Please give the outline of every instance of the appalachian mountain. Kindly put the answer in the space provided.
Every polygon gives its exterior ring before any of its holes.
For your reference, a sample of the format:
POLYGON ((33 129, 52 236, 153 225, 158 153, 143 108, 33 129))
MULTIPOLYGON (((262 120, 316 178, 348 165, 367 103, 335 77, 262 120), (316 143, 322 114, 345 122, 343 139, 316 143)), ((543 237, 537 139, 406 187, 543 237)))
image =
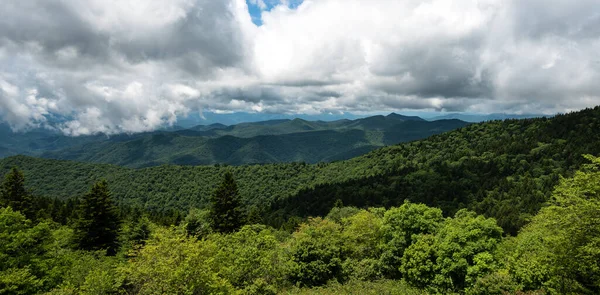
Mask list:
POLYGON ((348 159, 387 145, 421 139, 436 134, 466 126, 468 123, 458 120, 447 120, 427 121, 417 117, 392 114, 386 116, 376 116, 354 120, 340 120, 331 122, 296 119, 292 120, 275 120, 226 126, 221 124, 202 125, 187 129, 172 128, 168 130, 129 135, 123 134, 109 137, 104 135, 69 137, 37 130, 22 134, 4 131, 2 136, 7 139, 0 147, 0 156, 22 154, 47 158, 113 164, 135 168, 155 166, 165 164, 190 165, 228 164, 235 165, 265 163, 298 162, 316 163, 348 159))
POLYGON ((584 154, 600 155, 600 107, 548 118, 495 121, 474 124, 422 140, 385 147, 348 160, 319 164, 289 163, 227 167, 222 165, 204 166, 185 166, 169 165, 140 169, 134 169, 111 165, 51 160, 20 156, 0 160, 0 173, 5 173, 15 165, 24 170, 28 186, 35 195, 66 199, 80 196, 97 180, 106 179, 120 205, 139 206, 152 211, 176 209, 186 211, 192 207, 206 207, 208 197, 226 171, 231 171, 237 181, 242 199, 247 210, 258 210, 270 224, 280 224, 292 216, 304 217, 326 214, 338 200, 348 206, 396 206, 408 200, 441 208, 448 216, 464 207, 497 219, 507 233, 514 234, 549 200, 552 190, 562 176, 569 176, 586 162, 584 154))

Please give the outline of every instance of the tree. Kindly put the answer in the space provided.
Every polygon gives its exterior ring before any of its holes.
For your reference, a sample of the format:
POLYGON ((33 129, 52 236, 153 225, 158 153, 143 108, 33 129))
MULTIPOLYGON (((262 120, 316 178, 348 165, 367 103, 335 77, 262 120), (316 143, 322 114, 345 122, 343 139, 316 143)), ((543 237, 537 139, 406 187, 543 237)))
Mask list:
POLYGON ((108 255, 115 255, 118 245, 118 234, 120 222, 117 210, 112 201, 108 186, 106 181, 100 181, 93 185, 90 191, 84 197, 80 206, 79 218, 76 225, 76 236, 78 240, 79 248, 87 250, 95 250, 106 249, 108 255))
POLYGON ((307 223, 301 225, 298 231, 293 234, 293 238, 290 242, 290 250, 292 258, 292 263, 291 280, 298 285, 312 287, 326 284, 329 280, 336 279, 339 281, 344 281, 342 264, 348 254, 345 245, 342 235, 342 229, 340 225, 330 220, 318 218, 310 218, 307 223))
POLYGON ((382 266, 380 261, 382 236, 382 227, 383 213, 386 210, 382 208, 372 208, 368 210, 361 210, 357 213, 351 216, 342 219, 341 223, 343 227, 342 233, 342 237, 348 253, 348 257, 343 263, 344 272, 350 279, 369 280, 381 279, 382 275, 382 266))
POLYGON ((230 294, 235 293, 231 284, 217 274, 217 266, 213 258, 219 249, 214 242, 206 240, 200 241, 183 233, 171 229, 159 228, 147 242, 146 246, 140 249, 133 259, 118 270, 126 276, 124 287, 128 294, 230 294))
POLYGON ((561 179, 553 194, 553 201, 539 212, 517 237, 507 264, 510 272, 523 286, 525 290, 545 289, 551 294, 600 294, 600 158, 584 156, 593 163, 584 165, 582 170, 575 173, 574 177, 567 179, 561 179))
POLYGON ((243 219, 240 204, 238 188, 231 172, 227 172, 224 177, 223 181, 211 196, 210 200, 211 206, 211 219, 213 230, 217 232, 230 233, 239 229, 243 224, 243 219))
POLYGON ((441 210, 437 208, 432 208, 422 204, 417 204, 406 202, 398 208, 392 208, 386 212, 384 216, 382 229, 385 243, 381 259, 383 265, 387 276, 391 278, 400 278, 400 273, 399 268, 401 264, 401 259, 405 251, 414 241, 420 234, 435 234, 443 223, 444 219, 441 210))
POLYGON ((0 208, 0 294, 33 294, 41 291, 44 283, 44 266, 48 263, 46 259, 46 249, 50 243, 52 236, 49 223, 40 223, 35 226, 20 213, 12 210, 12 208, 0 208))
POLYGON ((219 267, 218 273, 244 294, 276 294, 278 290, 286 284, 285 279, 291 264, 286 250, 277 239, 274 232, 270 229, 263 225, 246 225, 236 232, 228 235, 216 234, 210 236, 205 242, 215 241, 219 249, 213 259, 219 267))
POLYGON ((8 174, 7 173, 0 189, 0 205, 6 207, 10 207, 14 210, 22 213, 29 219, 33 218, 34 212, 30 195, 25 188, 24 184, 25 180, 23 173, 14 166, 8 174))
POLYGON ((502 237, 502 230, 497 224, 495 219, 487 218, 462 208, 456 213, 454 218, 446 220, 435 235, 423 235, 413 238, 417 241, 407 248, 404 253, 400 269, 406 280, 413 285, 423 287, 427 286, 431 291, 446 293, 450 291, 460 292, 493 270, 495 262, 492 255, 502 237))
POLYGON ((211 223, 210 218, 212 213, 208 210, 201 210, 196 208, 192 208, 184 220, 185 229, 188 234, 199 238, 203 238, 212 233, 211 223))

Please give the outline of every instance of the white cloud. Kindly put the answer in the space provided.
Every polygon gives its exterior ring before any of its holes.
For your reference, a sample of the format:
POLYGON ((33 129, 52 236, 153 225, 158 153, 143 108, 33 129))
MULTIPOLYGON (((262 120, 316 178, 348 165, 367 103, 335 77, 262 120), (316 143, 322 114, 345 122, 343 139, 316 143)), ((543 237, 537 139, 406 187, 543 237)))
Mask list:
POLYGON ((249 3, 258 7, 262 10, 268 9, 267 8, 267 6, 264 0, 250 0, 249 3))
MULTIPOLYGON (((244 0, 215 1, 209 0, 108 0, 75 1, 7 0, 0 11, 0 119, 19 129, 45 124, 47 116, 56 115, 73 119, 59 126, 66 134, 77 135, 101 132, 110 133, 147 131, 176 121, 177 116, 196 110, 286 113, 372 112, 408 109, 484 112, 552 112, 572 110, 600 104, 600 16, 597 12, 598 0, 567 1, 471 0, 456 1, 434 0, 306 0, 296 8, 289 8, 292 2, 284 1, 269 11, 262 11, 263 26, 257 27, 252 23, 244 0)), ((263 10, 275 2, 252 1, 263 10)))

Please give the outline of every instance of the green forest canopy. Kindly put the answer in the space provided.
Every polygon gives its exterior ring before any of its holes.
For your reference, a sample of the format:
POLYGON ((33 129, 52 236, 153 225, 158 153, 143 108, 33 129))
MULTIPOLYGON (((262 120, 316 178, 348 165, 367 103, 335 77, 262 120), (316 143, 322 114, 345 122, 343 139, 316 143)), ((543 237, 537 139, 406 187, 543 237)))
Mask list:
MULTIPOLYGON (((598 294, 600 288, 600 233, 597 225, 600 220, 600 158, 585 156, 592 163, 584 165, 572 178, 562 178, 553 193, 553 198, 516 237, 504 237, 495 220, 465 209, 458 210, 452 217, 444 218, 440 209, 409 202, 389 209, 375 208, 336 207, 324 218, 310 218, 291 233, 256 224, 245 225, 238 231, 226 234, 209 231, 199 235, 186 232, 188 220, 177 226, 166 227, 152 224, 143 217, 127 216, 119 235, 120 250, 114 255, 106 255, 101 251, 86 251, 71 242, 77 240, 79 230, 45 219, 32 222, 10 207, 0 209, 0 293, 5 294, 106 294, 437 294, 598 294)), ((100 192, 110 199, 101 181, 89 193, 100 192)), ((84 201, 81 208, 83 213, 88 209, 84 201)), ((3 191, 0 200, 5 200, 7 191, 3 191)), ((8 176, 5 184, 13 183, 8 176)))
POLYGON ((143 169, 131 169, 108 165, 49 160, 20 156, 0 160, 0 173, 5 173, 15 165, 24 170, 28 188, 36 195, 65 199, 80 196, 97 180, 106 179, 120 205, 138 206, 155 211, 174 209, 186 211, 192 207, 205 207, 209 196, 227 170, 232 172, 238 184, 241 198, 247 208, 263 212, 270 224, 280 224, 292 216, 325 215, 339 198, 344 205, 367 206, 392 206, 402 204, 405 199, 441 208, 447 216, 462 208, 467 208, 497 219, 507 233, 513 234, 534 215, 549 197, 560 176, 570 176, 585 161, 583 154, 600 154, 600 107, 549 118, 497 121, 475 124, 423 140, 382 148, 365 155, 344 161, 311 165, 300 163, 237 166, 233 167, 220 165, 191 167, 168 165, 143 169))

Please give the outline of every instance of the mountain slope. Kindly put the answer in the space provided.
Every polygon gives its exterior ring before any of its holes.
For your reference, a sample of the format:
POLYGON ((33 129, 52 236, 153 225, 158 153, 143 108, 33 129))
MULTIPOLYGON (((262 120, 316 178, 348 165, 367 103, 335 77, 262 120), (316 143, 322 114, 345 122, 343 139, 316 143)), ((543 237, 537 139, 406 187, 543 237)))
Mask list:
POLYGON ((24 169, 28 187, 37 195, 67 198, 82 195, 95 180, 106 178, 120 204, 139 205, 151 210, 186 209, 192 206, 205 206, 207 197, 218 183, 224 171, 232 171, 238 183, 243 200, 250 210, 261 210, 266 220, 275 225, 283 223, 289 216, 321 215, 328 211, 339 198, 345 205, 368 206, 390 206, 400 204, 406 199, 441 207, 447 215, 461 208, 469 208, 497 219, 507 232, 513 234, 533 215, 548 198, 559 177, 568 175, 580 167, 585 161, 581 154, 600 155, 600 107, 551 118, 497 121, 475 124, 423 140, 383 148, 349 160, 312 165, 297 163, 229 167, 221 165, 192 167, 167 165, 137 170, 110 165, 39 159, 20 156, 0 160, 0 172, 5 173, 14 165, 24 169))
MULTIPOLYGON (((242 123, 225 127, 216 128, 209 126, 200 125, 189 129, 202 132, 201 133, 192 134, 198 136, 215 137, 229 135, 238 137, 247 138, 264 135, 278 135, 305 132, 330 130, 341 131, 345 131, 353 129, 366 130, 380 130, 390 128, 395 125, 410 121, 419 122, 427 122, 423 119, 415 116, 405 116, 393 113, 387 116, 375 116, 353 120, 346 119, 334 121, 309 121, 297 118, 292 120, 286 119, 247 123, 242 123)), ((190 132, 183 131, 179 133, 192 135, 190 132)))
POLYGON ((262 163, 295 162, 317 163, 323 161, 341 160, 360 155, 377 148, 387 145, 419 139, 465 126, 464 122, 456 120, 426 121, 390 119, 382 116, 353 121, 311 122, 298 119, 289 121, 265 122, 242 124, 225 128, 213 128, 207 131, 154 132, 147 134, 136 135, 129 139, 124 135, 112 139, 88 143, 42 154, 41 157, 48 158, 114 164, 136 168, 154 166, 162 164, 201 165, 222 163, 234 165, 262 163), (247 134, 278 133, 277 135, 261 135, 250 137, 235 137, 230 135, 240 132, 247 134), (282 130, 305 130, 297 133, 286 133, 282 130), (224 132, 219 135, 207 135, 212 132, 224 132))
POLYGON ((93 136, 71 137, 65 136, 53 130, 40 129, 36 129, 23 133, 13 132, 8 124, 0 123, 0 158, 21 154, 32 155, 38 155, 44 151, 56 150, 84 143, 104 140, 107 136, 99 135, 93 136))

